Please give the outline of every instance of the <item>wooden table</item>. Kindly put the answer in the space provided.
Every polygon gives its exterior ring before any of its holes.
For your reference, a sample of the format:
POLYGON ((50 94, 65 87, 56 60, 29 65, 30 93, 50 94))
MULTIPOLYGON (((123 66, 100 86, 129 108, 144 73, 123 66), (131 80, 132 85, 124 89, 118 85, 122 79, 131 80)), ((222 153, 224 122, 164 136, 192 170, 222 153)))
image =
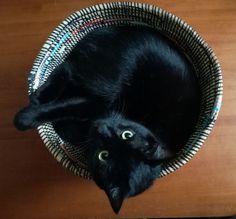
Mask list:
MULTIPOLYGON (((103 192, 96 187, 94 183, 75 176, 60 166, 52 157, 44 146, 36 131, 18 132, 12 125, 12 119, 15 112, 21 107, 27 104, 27 92, 26 77, 39 50, 50 33, 63 19, 74 11, 90 5, 103 2, 98 0, 17 0, 5 1, 1 0, 0 6, 0 106, 0 218, 22 219, 33 218, 60 219, 95 218, 115 217, 103 192)), ((223 107, 215 127, 203 147, 190 162, 177 171, 157 181, 151 189, 139 196, 130 199, 125 202, 119 216, 124 218, 131 217, 169 217, 204 216, 224 216, 236 214, 236 0, 215 0, 173 1, 165 0, 159 1, 143 0, 143 2, 155 4, 173 13, 182 18, 198 31, 214 50, 220 61, 224 76, 224 92, 223 107)))

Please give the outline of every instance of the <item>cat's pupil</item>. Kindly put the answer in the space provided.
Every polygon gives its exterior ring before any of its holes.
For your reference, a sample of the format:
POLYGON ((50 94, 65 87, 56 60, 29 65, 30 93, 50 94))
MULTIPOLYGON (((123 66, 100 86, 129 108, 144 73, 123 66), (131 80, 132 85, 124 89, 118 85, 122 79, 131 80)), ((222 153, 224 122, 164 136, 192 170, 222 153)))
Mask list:
POLYGON ((134 133, 133 132, 129 130, 126 130, 122 132, 121 137, 123 140, 131 139, 134 135, 134 133))
POLYGON ((102 151, 98 154, 98 156, 99 160, 103 162, 105 162, 107 159, 109 155, 109 152, 106 150, 102 151))

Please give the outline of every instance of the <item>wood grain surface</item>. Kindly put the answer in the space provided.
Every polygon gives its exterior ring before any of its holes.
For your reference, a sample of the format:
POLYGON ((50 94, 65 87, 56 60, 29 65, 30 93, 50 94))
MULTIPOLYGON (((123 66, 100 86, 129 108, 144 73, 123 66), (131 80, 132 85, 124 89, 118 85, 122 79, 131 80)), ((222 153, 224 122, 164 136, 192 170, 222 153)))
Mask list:
MULTIPOLYGON (((27 104, 27 75, 38 52, 50 33, 62 20, 73 12, 80 9, 103 1, 95 0, 15 0, 8 1, 0 0, 0 124, 0 219, 25 219, 29 218, 46 219, 109 218, 115 218, 107 199, 103 192, 96 187, 93 181, 88 181, 74 175, 60 166, 47 150, 35 130, 24 132, 20 132, 14 129, 12 122, 13 115, 21 107, 27 104)), ((163 8, 182 18, 201 34, 214 50, 220 61, 222 67, 224 79, 224 91, 223 106, 216 124, 211 134, 202 148, 189 163, 177 171, 159 180, 147 191, 141 195, 126 201, 118 217, 123 218, 158 217, 222 216, 232 215, 236 214, 236 0, 172 0, 156 0, 142 0, 142 2, 151 3, 163 8)))

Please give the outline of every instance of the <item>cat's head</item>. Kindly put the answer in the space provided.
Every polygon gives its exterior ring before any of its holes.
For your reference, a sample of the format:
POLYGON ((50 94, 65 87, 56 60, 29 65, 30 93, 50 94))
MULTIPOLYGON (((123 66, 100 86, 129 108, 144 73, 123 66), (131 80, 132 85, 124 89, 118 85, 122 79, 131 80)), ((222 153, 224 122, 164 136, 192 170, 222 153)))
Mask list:
POLYGON ((161 168, 161 161, 167 157, 168 155, 151 131, 140 124, 126 119, 120 115, 111 114, 111 115, 95 121, 91 129, 90 136, 92 139, 89 152, 89 168, 93 178, 97 185, 106 192, 112 207, 117 214, 120 209, 123 201, 126 197, 133 196, 140 193, 149 188, 158 174, 161 168))

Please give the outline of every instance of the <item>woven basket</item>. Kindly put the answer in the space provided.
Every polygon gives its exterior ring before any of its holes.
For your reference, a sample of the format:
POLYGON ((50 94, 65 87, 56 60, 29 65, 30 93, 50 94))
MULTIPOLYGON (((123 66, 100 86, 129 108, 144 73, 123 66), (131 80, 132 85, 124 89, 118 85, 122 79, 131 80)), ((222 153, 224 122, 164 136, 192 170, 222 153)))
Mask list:
MULTIPOLYGON (((63 21, 52 33, 43 46, 34 63, 28 78, 29 94, 33 92, 46 81, 48 77, 55 67, 61 63, 74 47, 86 34, 95 29, 106 26, 136 25, 143 26, 148 26, 158 30, 173 40, 180 46, 193 62, 202 92, 201 109, 199 119, 194 131, 183 148, 174 159, 164 164, 160 176, 166 175, 174 171, 187 163, 200 148, 212 129, 220 109, 223 91, 223 84, 220 66, 212 50, 202 38, 187 24, 181 19, 162 9, 151 5, 129 2, 118 2, 97 5, 77 11, 63 21)), ((38 127, 39 134, 48 149, 55 158, 59 162, 66 168, 70 170, 75 174, 87 178, 91 178, 86 162, 85 155, 86 148, 81 146, 80 147, 69 144, 63 141, 56 133, 50 123, 38 127)))

